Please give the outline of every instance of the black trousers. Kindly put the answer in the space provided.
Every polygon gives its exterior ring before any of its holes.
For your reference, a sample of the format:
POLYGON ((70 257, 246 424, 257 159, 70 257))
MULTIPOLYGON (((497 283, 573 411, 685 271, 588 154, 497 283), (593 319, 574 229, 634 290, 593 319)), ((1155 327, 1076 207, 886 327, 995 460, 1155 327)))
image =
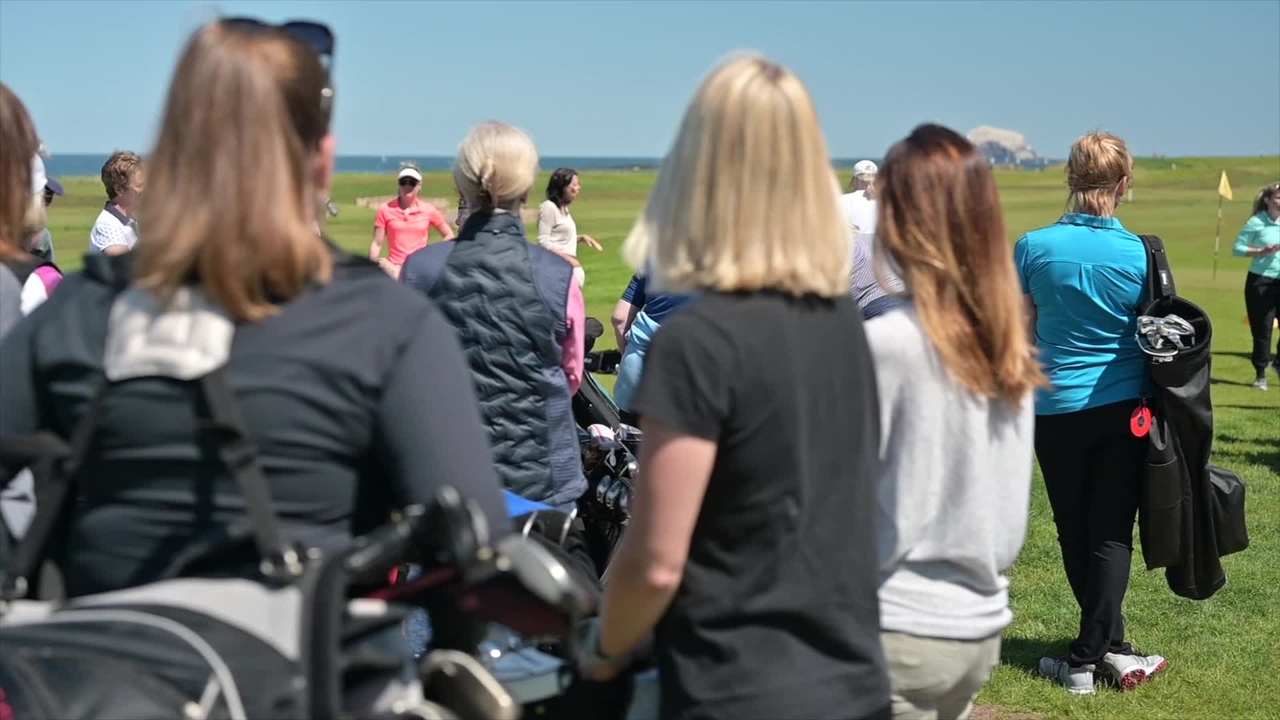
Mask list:
POLYGON ((1259 378, 1264 376, 1268 365, 1275 361, 1276 357, 1280 357, 1280 342, 1277 343, 1276 356, 1271 354, 1271 341, 1275 319, 1280 312, 1280 278, 1268 278, 1255 273, 1248 273, 1246 277, 1245 290, 1245 301, 1253 342, 1251 360, 1259 378))
POLYGON ((1081 613, 1077 638, 1070 644, 1068 660, 1074 667, 1099 663, 1105 653, 1132 653, 1132 647, 1125 642, 1122 603, 1127 590, 1133 547, 1133 530, 1138 509, 1148 440, 1134 437, 1130 429, 1130 416, 1140 401, 1131 400, 1064 414, 1036 416, 1035 447, 1053 514, 1067 578, 1081 613))

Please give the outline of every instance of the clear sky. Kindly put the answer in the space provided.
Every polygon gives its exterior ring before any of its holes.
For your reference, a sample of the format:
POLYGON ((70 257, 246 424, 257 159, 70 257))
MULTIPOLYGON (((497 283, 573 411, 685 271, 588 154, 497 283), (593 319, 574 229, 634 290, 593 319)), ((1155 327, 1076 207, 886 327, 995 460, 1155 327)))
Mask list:
POLYGON ((451 154, 470 124, 502 118, 530 131, 545 156, 658 156, 665 152, 691 91, 717 60, 735 49, 757 49, 789 66, 806 82, 817 103, 834 157, 877 156, 920 121, 938 121, 964 132, 982 123, 1020 131, 1040 153, 1061 158, 1075 137, 1091 129, 1105 128, 1124 136, 1138 155, 1251 155, 1280 153, 1280 0, 1138 0, 1134 2, 1065 2, 1061 0, 772 2, 765 0, 726 2, 438 2, 329 0, 244 2, 0 0, 0 76, 27 104, 44 139, 55 153, 107 152, 118 147, 148 151, 171 72, 188 33, 218 13, 251 15, 273 21, 300 17, 328 22, 337 34, 337 127, 340 152, 348 154, 451 154))

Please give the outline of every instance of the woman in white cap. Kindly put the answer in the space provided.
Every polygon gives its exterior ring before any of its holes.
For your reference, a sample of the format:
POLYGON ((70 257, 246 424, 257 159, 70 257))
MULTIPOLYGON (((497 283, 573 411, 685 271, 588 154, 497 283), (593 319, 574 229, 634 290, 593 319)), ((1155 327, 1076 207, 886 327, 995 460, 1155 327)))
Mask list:
POLYGON ((418 197, 422 181, 422 175, 417 163, 404 162, 398 175, 398 195, 381 206, 375 218, 374 236, 369 251, 369 258, 377 263, 391 276, 398 277, 402 265, 409 255, 427 245, 432 227, 437 229, 445 241, 452 240, 456 234, 439 209, 418 197), (388 249, 388 258, 381 259, 384 238, 388 249))

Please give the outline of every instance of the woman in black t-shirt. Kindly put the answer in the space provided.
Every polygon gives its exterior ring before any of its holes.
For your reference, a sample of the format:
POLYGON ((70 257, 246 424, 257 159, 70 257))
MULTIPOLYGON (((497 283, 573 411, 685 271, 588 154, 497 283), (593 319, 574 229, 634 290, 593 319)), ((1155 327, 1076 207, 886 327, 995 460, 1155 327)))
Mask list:
POLYGON ((612 676, 652 631, 660 671, 663 719, 830 720, 886 716, 890 694, 879 637, 875 519, 879 426, 874 373, 858 309, 848 293, 848 230, 838 206, 839 188, 812 103, 802 83, 788 70, 760 58, 730 60, 706 79, 694 97, 647 206, 624 250, 634 267, 652 266, 649 285, 659 292, 698 292, 702 295, 665 321, 650 346, 635 404, 645 435, 631 521, 610 571, 600 620, 585 632, 583 669, 598 680, 612 676))

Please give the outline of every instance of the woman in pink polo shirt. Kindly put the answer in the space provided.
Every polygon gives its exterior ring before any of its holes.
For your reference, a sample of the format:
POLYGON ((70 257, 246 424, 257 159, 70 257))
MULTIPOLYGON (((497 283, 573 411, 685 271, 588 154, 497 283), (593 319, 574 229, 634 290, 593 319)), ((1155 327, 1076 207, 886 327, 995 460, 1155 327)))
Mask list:
POLYGON ((374 236, 369 251, 369 258, 379 263, 380 267, 393 277, 398 277, 401 267, 408 256, 428 244, 431 227, 437 228, 445 241, 453 240, 455 233, 438 208, 418 198, 422 180, 420 169, 412 161, 403 163, 398 176, 398 196, 379 207, 375 220, 374 236), (385 237, 389 256, 385 259, 380 258, 385 237))

